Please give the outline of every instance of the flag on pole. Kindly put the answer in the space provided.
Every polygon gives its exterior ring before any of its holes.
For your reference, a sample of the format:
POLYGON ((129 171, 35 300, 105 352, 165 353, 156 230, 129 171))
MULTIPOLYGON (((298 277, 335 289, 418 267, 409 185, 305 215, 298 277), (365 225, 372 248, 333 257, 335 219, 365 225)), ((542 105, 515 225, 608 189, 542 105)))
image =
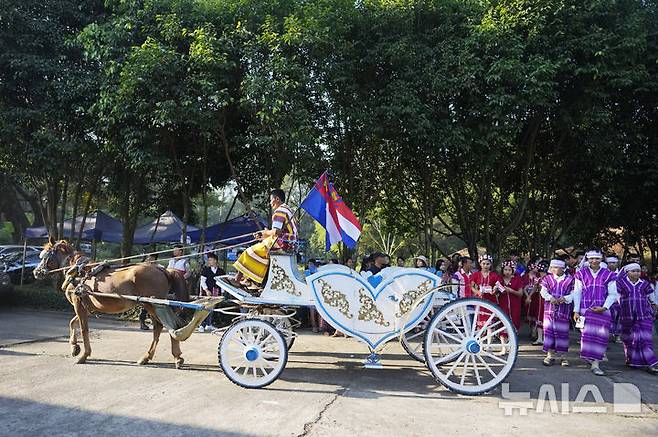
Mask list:
POLYGON ((329 180, 327 173, 325 171, 315 183, 312 189, 303 201, 300 206, 312 216, 326 231, 326 250, 328 251, 333 244, 343 241, 348 248, 354 248, 361 233, 361 227, 358 220, 336 191, 333 185, 329 180))

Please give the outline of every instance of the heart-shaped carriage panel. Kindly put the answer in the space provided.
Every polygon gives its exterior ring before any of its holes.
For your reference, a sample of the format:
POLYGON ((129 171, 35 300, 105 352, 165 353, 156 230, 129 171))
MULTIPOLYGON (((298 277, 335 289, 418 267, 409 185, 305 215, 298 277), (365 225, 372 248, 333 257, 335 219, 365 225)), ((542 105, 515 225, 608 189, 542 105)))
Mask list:
POLYGON ((372 350, 376 350, 387 341, 416 326, 430 311, 433 294, 427 294, 439 285, 439 278, 433 274, 424 270, 404 268, 387 268, 377 275, 381 280, 375 288, 370 282, 355 271, 343 269, 330 270, 324 269, 307 278, 317 309, 325 320, 336 329, 364 341, 372 350))

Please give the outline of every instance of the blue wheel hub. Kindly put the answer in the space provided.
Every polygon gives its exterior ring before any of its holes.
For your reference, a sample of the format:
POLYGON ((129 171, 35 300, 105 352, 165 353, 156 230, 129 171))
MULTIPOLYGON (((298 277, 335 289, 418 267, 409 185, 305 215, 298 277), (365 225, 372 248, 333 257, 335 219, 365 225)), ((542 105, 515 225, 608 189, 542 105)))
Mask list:
POLYGON ((478 342, 474 340, 469 340, 466 345, 466 349, 469 353, 474 354, 476 354, 480 352, 481 348, 478 342))
POLYGON ((245 358, 249 361, 254 361, 259 358, 259 353, 257 349, 254 348, 248 349, 245 354, 245 358))

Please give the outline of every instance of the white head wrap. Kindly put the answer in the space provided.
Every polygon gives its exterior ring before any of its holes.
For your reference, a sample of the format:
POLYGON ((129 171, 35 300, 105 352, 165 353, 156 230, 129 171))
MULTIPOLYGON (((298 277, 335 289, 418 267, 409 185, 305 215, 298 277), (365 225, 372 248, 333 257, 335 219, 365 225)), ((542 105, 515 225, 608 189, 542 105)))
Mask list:
POLYGON ((617 257, 611 256, 613 257, 606 257, 605 260, 606 263, 618 263, 619 261, 617 257))
POLYGON ((641 270, 641 266, 637 263, 632 263, 628 264, 623 268, 626 272, 634 270, 641 270))
POLYGON ((566 268, 566 264, 565 261, 558 259, 552 259, 550 262, 549 268, 550 267, 566 268))
POLYGON ((594 258, 598 258, 602 259, 603 257, 601 252, 597 250, 590 250, 592 251, 588 251, 585 256, 586 259, 594 258))

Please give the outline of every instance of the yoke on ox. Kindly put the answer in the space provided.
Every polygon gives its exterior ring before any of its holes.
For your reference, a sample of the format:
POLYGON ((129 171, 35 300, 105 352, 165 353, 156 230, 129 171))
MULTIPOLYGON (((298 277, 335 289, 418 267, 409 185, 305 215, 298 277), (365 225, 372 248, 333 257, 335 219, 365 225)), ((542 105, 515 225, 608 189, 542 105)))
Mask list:
POLYGON ((220 287, 252 310, 232 324, 223 335, 218 350, 220 364, 226 376, 234 383, 247 388, 264 387, 277 379, 285 367, 294 334, 289 323, 285 323, 286 311, 273 312, 275 308, 300 307, 315 307, 324 319, 336 329, 365 343, 370 351, 365 367, 378 367, 380 350, 388 341, 399 338, 407 351, 413 358, 424 362, 437 381, 455 392, 473 395, 490 391, 503 382, 514 366, 518 348, 516 333, 510 320, 500 308, 488 301, 477 299, 455 299, 447 286, 441 286, 438 276, 420 269, 389 267, 377 275, 367 278, 345 266, 332 264, 319 268, 315 274, 305 277, 298 270, 295 257, 284 254, 271 254, 268 279, 260 296, 256 297, 233 285, 223 277, 216 278, 220 287))
MULTIPOLYGON (((84 267, 80 262, 84 257, 83 253, 75 251, 71 245, 64 240, 56 241, 51 238, 42 251, 40 264, 34 271, 34 276, 38 279, 46 277, 50 272, 60 269, 66 272, 63 287, 66 297, 75 309, 75 316, 69 321, 71 354, 79 357, 76 363, 84 363, 91 353, 88 318, 91 313, 120 314, 141 303, 150 314, 153 322, 153 338, 149 348, 137 363, 145 364, 152 360, 163 328, 167 313, 147 301, 167 300, 169 293, 173 293, 178 301, 187 301, 189 297, 183 279, 177 273, 169 271, 156 264, 140 264, 116 268, 108 267, 84 276, 84 267), (76 324, 80 329, 83 340, 83 351, 77 343, 76 324)), ((179 343, 180 337, 176 338, 175 332, 170 329, 171 349, 177 369, 184 363, 179 343)))

